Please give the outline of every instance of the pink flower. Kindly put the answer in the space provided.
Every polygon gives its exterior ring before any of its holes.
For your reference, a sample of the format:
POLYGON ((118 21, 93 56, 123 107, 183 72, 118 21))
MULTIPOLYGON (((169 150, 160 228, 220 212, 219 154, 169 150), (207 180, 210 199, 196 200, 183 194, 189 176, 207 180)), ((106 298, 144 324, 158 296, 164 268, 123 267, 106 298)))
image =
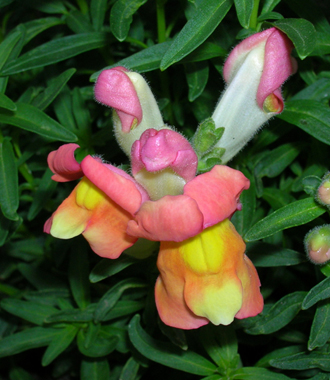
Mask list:
POLYGON ((54 173, 54 180, 72 180, 83 174, 82 179, 70 195, 59 207, 45 225, 45 231, 56 237, 66 239, 82 234, 96 253, 102 257, 116 258, 140 238, 162 242, 158 265, 161 274, 156 287, 156 301, 160 315, 164 322, 179 328, 196 328, 208 322, 229 324, 235 316, 244 318, 259 313, 262 308, 262 299, 259 289, 259 279, 253 266, 244 255, 245 244, 227 219, 240 207, 239 196, 242 190, 249 188, 249 180, 240 172, 225 166, 215 166, 210 172, 196 176, 197 158, 189 143, 178 133, 168 129, 158 131, 151 129, 144 132, 132 148, 132 166, 135 179, 122 170, 90 156, 85 157, 79 165, 74 157, 74 150, 78 147, 75 143, 65 145, 49 155, 49 164, 54 173), (194 295, 184 284, 196 277, 201 281, 199 303, 190 302, 194 295), (167 196, 151 191, 151 198, 149 192, 155 185, 154 174, 158 180, 164 173, 167 196), (216 316, 211 311, 210 302, 218 301, 216 316), (229 293, 236 300, 232 306, 226 305, 229 293), (169 321, 168 313, 173 304, 173 322, 169 321), (211 296, 213 287, 219 289, 216 298, 211 296), (177 260, 181 260, 182 268, 176 268, 177 260), (143 177, 142 186, 136 180, 143 177), (205 268, 205 259, 209 268, 205 268), (214 282, 214 273, 218 279, 214 282), (226 238, 228 230, 230 238, 226 238), (177 281, 172 281, 173 275, 177 281), (225 278, 231 279, 228 283, 225 278))

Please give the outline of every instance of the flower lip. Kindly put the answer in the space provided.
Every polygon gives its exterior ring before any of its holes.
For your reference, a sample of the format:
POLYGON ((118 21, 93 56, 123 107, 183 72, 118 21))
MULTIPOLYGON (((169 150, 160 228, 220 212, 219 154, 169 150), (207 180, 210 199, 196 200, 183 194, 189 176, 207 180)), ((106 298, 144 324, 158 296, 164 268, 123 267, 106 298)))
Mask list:
POLYGON ((135 141, 132 147, 131 158, 133 175, 135 175, 143 168, 150 172, 156 172, 164 169, 170 167, 173 171, 187 182, 193 179, 196 174, 198 160, 197 156, 189 142, 180 133, 167 129, 163 129, 159 131, 151 128, 146 130, 141 136, 140 140, 135 141))
POLYGON ((117 67, 102 71, 98 77, 94 89, 95 99, 99 102, 115 109, 120 119, 123 132, 129 133, 135 122, 140 123, 143 115, 141 105, 135 88, 132 82, 126 73, 128 70, 123 67, 117 67))

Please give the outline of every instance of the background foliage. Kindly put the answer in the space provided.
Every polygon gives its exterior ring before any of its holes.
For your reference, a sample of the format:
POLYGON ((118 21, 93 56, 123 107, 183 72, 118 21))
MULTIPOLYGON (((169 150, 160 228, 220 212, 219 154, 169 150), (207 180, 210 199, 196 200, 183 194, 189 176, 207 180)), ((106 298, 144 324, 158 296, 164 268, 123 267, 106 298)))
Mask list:
POLYGON ((306 379, 322 380, 330 378, 330 266, 315 266, 306 259, 303 244, 305 234, 314 226, 329 223, 328 210, 313 199, 321 177, 328 171, 330 135, 330 30, 328 1, 317 0, 234 0, 46 0, 40 1, 0 0, 0 246, 0 378, 13 380, 52 379, 111 380, 156 379, 263 379, 267 380, 306 379), (81 237, 64 242, 42 233, 44 222, 73 188, 71 183, 58 185, 50 179, 51 174, 47 166, 47 154, 65 142, 76 142, 80 145, 79 158, 96 152, 113 164, 129 164, 112 135, 110 110, 93 101, 93 82, 102 68, 120 65, 145 74, 161 107, 165 121, 191 138, 199 123, 210 116, 223 89, 222 65, 232 46, 250 34, 273 25, 287 33, 294 43, 299 70, 284 86, 285 111, 270 122, 230 164, 250 178, 252 187, 242 194, 243 211, 235 214, 233 221, 247 243, 247 253, 258 269, 266 304, 263 313, 257 317, 236 321, 230 326, 207 326, 195 331, 183 331, 167 327, 159 321, 154 303, 153 288, 157 276, 155 243, 143 248, 150 257, 142 260, 126 255, 114 261, 98 258, 81 237))

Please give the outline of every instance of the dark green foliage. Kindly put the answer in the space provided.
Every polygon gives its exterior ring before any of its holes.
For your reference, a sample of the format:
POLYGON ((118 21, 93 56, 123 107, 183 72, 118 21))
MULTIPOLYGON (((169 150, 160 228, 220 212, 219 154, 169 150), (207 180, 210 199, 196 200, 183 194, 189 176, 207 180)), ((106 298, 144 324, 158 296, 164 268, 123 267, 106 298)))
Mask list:
POLYGON ((304 251, 304 237, 312 227, 329 223, 328 209, 317 202, 316 192, 323 176, 329 170, 330 120, 330 9, 327 1, 307 0, 178 0, 0 0, 0 359, 0 380, 111 380, 168 379, 241 380, 330 379, 330 265, 316 266, 308 260, 304 251), (199 172, 205 172, 221 162, 223 151, 213 147, 221 137, 222 129, 215 129, 210 117, 224 88, 222 69, 225 58, 239 40, 274 25, 288 35, 295 47, 293 54, 298 62, 298 72, 283 85, 285 108, 282 114, 273 118, 228 165, 241 170, 250 181, 250 188, 241 194, 242 211, 235 213, 231 220, 247 243, 247 254, 254 263, 260 276, 266 306, 260 315, 236 321, 229 326, 204 326, 196 331, 185 331, 166 326, 159 320, 154 302, 154 286, 158 273, 156 266, 158 243, 141 241, 116 260, 103 259, 95 255, 82 237, 62 242, 42 232, 44 223, 73 189, 74 183, 55 183, 47 166, 47 155, 65 142, 80 144, 75 156, 79 162, 88 154, 97 154, 113 164, 128 168, 129 161, 117 145, 112 132, 111 110, 94 102, 93 85, 101 70, 119 65, 144 74, 160 106, 166 124, 172 125, 190 139, 199 157, 199 172))

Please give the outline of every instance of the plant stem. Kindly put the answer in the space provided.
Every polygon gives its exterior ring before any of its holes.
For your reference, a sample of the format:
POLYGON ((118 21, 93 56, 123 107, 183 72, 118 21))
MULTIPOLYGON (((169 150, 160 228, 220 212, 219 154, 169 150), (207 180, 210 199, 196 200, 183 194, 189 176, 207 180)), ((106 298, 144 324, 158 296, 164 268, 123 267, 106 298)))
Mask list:
POLYGON ((164 6, 166 1, 164 0, 157 0, 157 18, 158 38, 158 43, 160 43, 165 42, 166 38, 166 29, 165 12, 165 8, 164 6))
POLYGON ((254 0, 254 4, 252 12, 250 19, 249 28, 255 30, 257 30, 257 26, 258 24, 257 20, 258 16, 258 12, 259 4, 260 0, 254 0))

